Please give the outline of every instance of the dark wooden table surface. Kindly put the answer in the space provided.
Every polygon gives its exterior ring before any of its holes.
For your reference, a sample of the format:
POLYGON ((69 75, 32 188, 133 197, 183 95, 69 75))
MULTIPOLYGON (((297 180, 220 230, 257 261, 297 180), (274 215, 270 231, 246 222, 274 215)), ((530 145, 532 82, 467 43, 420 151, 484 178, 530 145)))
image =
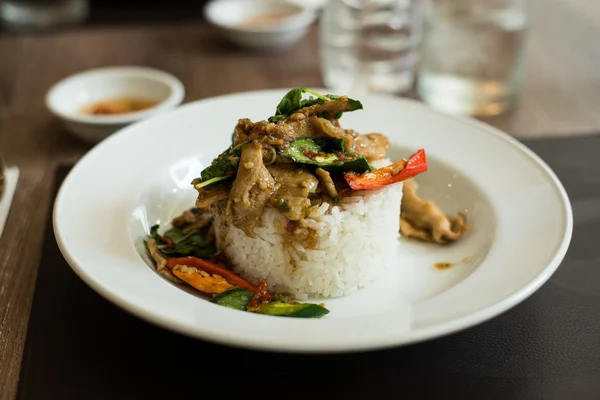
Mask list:
MULTIPOLYGON (((0 399, 13 399, 16 392, 23 347, 40 256, 45 222, 50 211, 52 179, 57 165, 74 162, 90 148, 66 134, 44 107, 44 96, 48 88, 59 79, 85 69, 120 64, 150 66, 170 72, 181 79, 186 89, 186 101, 239 91, 300 86, 321 86, 316 29, 292 51, 281 54, 255 54, 239 50, 222 42, 211 28, 194 22, 168 25, 117 27, 97 26, 66 30, 44 35, 0 35, 0 151, 8 163, 18 165, 22 174, 10 216, 0 244, 0 399)), ((600 3, 595 0, 534 0, 532 4, 533 20, 527 56, 526 78, 521 102, 514 112, 488 121, 520 138, 583 134, 600 130, 600 41, 600 3)))

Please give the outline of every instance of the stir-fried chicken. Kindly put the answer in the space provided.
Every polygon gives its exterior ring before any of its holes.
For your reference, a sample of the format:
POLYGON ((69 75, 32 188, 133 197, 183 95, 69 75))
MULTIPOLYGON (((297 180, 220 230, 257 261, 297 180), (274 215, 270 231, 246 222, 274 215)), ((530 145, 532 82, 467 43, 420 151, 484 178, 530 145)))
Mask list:
POLYGON ((372 133, 370 134, 360 135, 355 140, 355 147, 358 153, 364 156, 369 161, 373 161, 385 158, 389 147, 389 141, 387 137, 378 133, 372 133))
POLYGON ((156 269, 159 274, 174 283, 179 283, 182 281, 174 275, 166 266, 167 261, 165 257, 161 254, 154 239, 148 239, 147 245, 149 252, 151 256, 154 260, 156 264, 156 269))
POLYGON ((211 224, 212 220, 212 216, 207 212, 197 212, 190 210, 188 210, 172 220, 172 226, 182 229, 182 233, 185 234, 197 229, 201 229, 211 224))
POLYGON ((400 224, 401 233, 406 237, 435 243, 442 244, 458 240, 466 229, 465 220, 464 216, 450 217, 445 215, 439 207, 430 201, 425 201, 416 194, 417 186, 413 180, 408 180, 404 182, 400 224))
POLYGON ((234 130, 233 137, 234 144, 238 144, 253 141, 268 144, 274 146, 283 146, 297 138, 309 138, 344 139, 347 145, 348 150, 352 150, 348 144, 352 144, 353 137, 344 130, 336 126, 327 118, 350 109, 351 107, 347 97, 340 98, 300 109, 289 117, 285 122, 277 123, 262 121, 254 123, 247 119, 240 119, 234 130))
POLYGON ((240 163, 236 177, 231 188, 226 215, 230 218, 233 225, 243 230, 249 237, 254 237, 254 229, 261 217, 264 207, 271 196, 273 192, 275 183, 273 178, 263 163, 262 148, 260 144, 248 144, 243 146, 240 159, 240 163))
POLYGON ((279 208, 282 213, 290 220, 298 220, 303 217, 304 212, 310 205, 309 194, 315 192, 319 182, 316 177, 307 171, 294 165, 288 164, 283 165, 274 165, 267 167, 276 182, 274 199, 276 202, 281 201, 279 208))
POLYGON ((321 184, 322 184, 325 191, 331 198, 337 198, 338 194, 334 183, 329 172, 321 168, 317 168, 315 171, 316 176, 318 177, 321 184))
POLYGON ((197 208, 205 210, 210 208, 214 204, 220 201, 229 199, 230 191, 229 187, 222 185, 215 185, 200 189, 199 194, 195 204, 197 208))
POLYGON ((308 107, 300 109, 297 113, 290 116, 293 117, 298 113, 301 113, 308 117, 318 115, 326 115, 330 119, 337 114, 343 112, 351 110, 351 105, 347 96, 341 96, 334 100, 329 101, 318 104, 308 107))
MULTIPOLYGON (((390 143, 386 136, 376 133, 362 135, 355 131, 341 128, 337 120, 341 114, 361 107, 359 102, 343 96, 288 112, 282 111, 297 100, 284 98, 278 109, 278 114, 269 120, 254 122, 248 119, 239 119, 233 133, 233 143, 227 152, 222 154, 218 160, 220 164, 208 176, 222 175, 216 184, 200 187, 196 207, 203 209, 216 205, 215 212, 220 213, 224 210, 225 220, 244 231, 249 236, 254 237, 254 229, 260 222, 265 205, 277 209, 293 224, 288 227, 293 233, 301 227, 307 209, 324 201, 337 200, 353 192, 346 179, 348 170, 341 167, 359 161, 364 163, 360 173, 370 168, 369 163, 386 158, 390 143)), ((405 185, 400 228, 404 236, 436 243, 444 243, 458 239, 466 228, 464 218, 460 216, 453 218, 446 216, 436 205, 417 196, 414 182, 406 180, 405 185)), ((392 170, 391 175, 396 176, 405 166, 406 162, 394 164, 399 171, 392 170)))

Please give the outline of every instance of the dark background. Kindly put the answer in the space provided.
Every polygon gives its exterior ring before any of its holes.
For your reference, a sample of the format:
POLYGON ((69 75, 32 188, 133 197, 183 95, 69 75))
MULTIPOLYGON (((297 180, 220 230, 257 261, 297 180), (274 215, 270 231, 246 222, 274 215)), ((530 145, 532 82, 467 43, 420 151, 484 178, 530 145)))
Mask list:
MULTIPOLYGON (((138 25, 168 24, 179 23, 185 23, 204 22, 203 7, 209 0, 89 0, 89 17, 82 24, 56 27, 52 30, 69 29, 77 28, 82 25, 88 26, 138 25)), ((0 23, 0 33, 19 33, 8 29, 0 23)), ((37 33, 49 32, 44 30, 37 33)), ((57 0, 45 0, 51 2, 57 0)), ((23 31, 29 33, 33 31, 23 31)))
POLYGON ((89 20, 85 23, 92 24, 108 24, 141 23, 143 24, 152 23, 192 21, 202 21, 203 17, 202 12, 204 4, 208 2, 207 0, 90 0, 90 15, 89 20))

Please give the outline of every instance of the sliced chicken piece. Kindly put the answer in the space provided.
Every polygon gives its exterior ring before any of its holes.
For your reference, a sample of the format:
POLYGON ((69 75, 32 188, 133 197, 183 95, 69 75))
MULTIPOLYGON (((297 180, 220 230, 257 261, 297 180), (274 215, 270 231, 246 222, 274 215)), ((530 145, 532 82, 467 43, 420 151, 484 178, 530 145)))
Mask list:
POLYGON ((314 116, 300 120, 294 121, 291 120, 284 123, 274 124, 269 129, 270 133, 274 136, 281 139, 286 142, 291 142, 298 138, 325 139, 340 139, 347 136, 343 130, 333 125, 329 120, 314 116))
POLYGON ((317 117, 310 117, 309 122, 313 128, 313 138, 324 138, 341 139, 346 135, 344 131, 340 128, 334 126, 332 122, 326 119, 317 117))
POLYGON ((317 187, 319 182, 315 176, 303 168, 302 168, 297 165, 279 165, 275 164, 267 167, 268 170, 275 180, 276 184, 277 194, 294 196, 295 197, 308 197, 308 193, 314 193, 317 187))
POLYGON ((428 242, 432 242, 431 232, 426 230, 414 227, 410 222, 405 219, 401 217, 400 220, 400 232, 404 237, 409 238, 416 239, 428 242))
POLYGON ((362 135, 358 132, 352 129, 344 129, 344 132, 348 135, 352 136, 353 138, 357 138, 362 135))
POLYGON ((385 158, 389 147, 389 141, 387 137, 378 133, 372 133, 370 134, 361 135, 356 138, 354 147, 357 152, 365 157, 369 161, 373 161, 385 158))
POLYGON ((432 202, 421 199, 417 194, 417 185, 412 179, 404 181, 400 223, 401 233, 407 237, 415 238, 429 242, 443 244, 458 240, 462 234, 467 229, 464 216, 460 215, 454 218, 446 216, 439 207, 432 202))
POLYGON ((212 217, 209 212, 205 212, 198 210, 187 210, 180 215, 172 220, 171 223, 175 227, 184 229, 192 225, 196 226, 192 229, 200 229, 206 226, 211 223, 212 217))
POLYGON ((332 198, 337 198, 338 194, 334 183, 329 172, 321 168, 316 168, 315 173, 323 187, 326 193, 332 198))
POLYGON ((153 239, 149 239, 147 243, 148 249, 152 258, 156 264, 156 269, 159 274, 168 280, 174 283, 182 283, 182 281, 178 278, 166 267, 167 259, 162 255, 158 249, 157 242, 153 239))
POLYGON ((254 229, 260 220, 265 205, 273 192, 275 184, 274 179, 266 168, 263 163, 262 150, 262 145, 253 143, 244 145, 242 149, 239 166, 236 178, 233 183, 230 194, 226 212, 227 217, 231 218, 233 225, 241 229, 250 237, 255 238, 254 229))
POLYGON ((204 210, 208 209, 214 204, 220 201, 229 199, 229 186, 225 184, 216 184, 198 190, 198 196, 195 204, 197 208, 204 210))
POLYGON ((315 130, 309 119, 305 118, 305 119, 294 121, 287 121, 284 123, 270 124, 268 128, 268 133, 286 142, 291 142, 298 138, 302 137, 315 138, 315 130))
POLYGON ((340 112, 349 111, 352 107, 348 100, 348 96, 342 96, 337 99, 328 101, 308 107, 302 109, 297 112, 304 114, 308 117, 325 114, 331 117, 340 112))

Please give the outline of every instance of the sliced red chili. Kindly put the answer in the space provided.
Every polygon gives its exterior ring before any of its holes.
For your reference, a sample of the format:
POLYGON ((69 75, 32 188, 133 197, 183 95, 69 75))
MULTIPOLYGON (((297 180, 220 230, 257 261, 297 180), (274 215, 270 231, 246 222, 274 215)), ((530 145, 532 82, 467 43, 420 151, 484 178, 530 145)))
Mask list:
POLYGON ((258 305, 271 299, 271 295, 268 290, 268 284, 267 279, 263 279, 258 286, 258 290, 257 291, 252 298, 247 308, 257 307, 258 305))
POLYGON ((167 261, 167 268, 172 269, 177 265, 184 265, 190 267, 194 267, 211 275, 219 275, 232 285, 257 293, 258 289, 257 286, 229 270, 223 267, 205 260, 191 256, 188 257, 172 258, 167 261))
POLYGON ((425 151, 421 149, 411 156, 407 161, 403 160, 383 168, 370 172, 366 172, 360 175, 352 172, 346 173, 345 178, 351 188, 355 190, 367 190, 380 188, 408 179, 428 170, 428 166, 425 151))

